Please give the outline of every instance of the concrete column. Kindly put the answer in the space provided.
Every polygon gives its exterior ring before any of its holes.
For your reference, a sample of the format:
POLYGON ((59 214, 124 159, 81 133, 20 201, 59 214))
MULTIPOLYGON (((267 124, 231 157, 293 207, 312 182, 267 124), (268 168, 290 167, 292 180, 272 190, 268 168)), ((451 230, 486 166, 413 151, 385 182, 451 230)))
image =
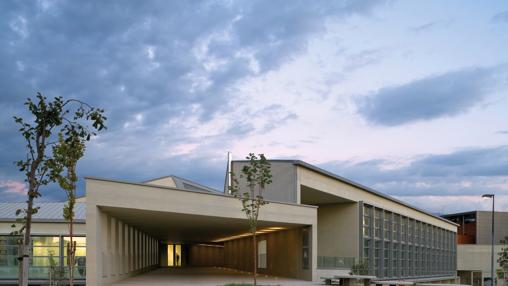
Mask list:
POLYGON ((87 238, 87 261, 93 261, 94 263, 87 264, 86 278, 88 285, 99 285, 103 275, 104 257, 103 243, 106 241, 104 238, 106 234, 103 230, 104 230, 105 215, 98 209, 96 205, 91 203, 87 205, 87 222, 86 226, 87 238))
POLYGON ((129 226, 126 224, 124 224, 124 239, 125 237, 124 244, 124 264, 123 269, 122 269, 124 274, 127 274, 129 271, 129 231, 128 233, 129 226))
POLYGON ((143 269, 146 268, 147 249, 146 240, 147 242, 147 237, 145 233, 142 233, 142 267, 143 269))
POLYGON ((135 267, 134 256, 135 258, 134 249, 134 239, 135 241, 134 235, 134 231, 133 227, 129 227, 129 235, 130 239, 129 252, 129 257, 130 255, 129 262, 130 260, 129 272, 134 271, 135 267))
POLYGON ((109 215, 105 215, 107 216, 107 247, 105 251, 107 253, 106 256, 106 262, 105 266, 104 277, 108 277, 111 276, 112 272, 112 244, 112 219, 109 215))
POLYGON ((109 254, 109 261, 108 274, 112 276, 116 276, 116 246, 117 248, 115 229, 116 231, 116 220, 114 217, 110 217, 109 232, 110 236, 109 237, 109 248, 108 246, 109 254))
POLYGON ((312 270, 311 277, 308 278, 310 278, 314 281, 319 281, 320 279, 321 278, 317 276, 317 261, 318 251, 317 240, 318 242, 317 235, 317 231, 318 233, 317 226, 317 216, 316 219, 314 223, 311 227, 312 234, 311 245, 311 257, 312 257, 310 270, 311 269, 312 270))
POLYGON ((153 237, 151 240, 151 259, 150 264, 152 265, 156 264, 154 263, 155 259, 155 245, 153 237))
POLYGON ((121 276, 123 276, 124 272, 125 257, 124 248, 125 239, 124 226, 125 224, 124 223, 120 221, 118 231, 119 229, 119 240, 118 238, 119 243, 118 248, 119 246, 119 258, 120 260, 118 264, 118 274, 121 276))
POLYGON ((138 243, 139 241, 138 236, 138 232, 134 227, 133 229, 133 234, 134 238, 133 245, 133 271, 138 270, 138 264, 139 266, 138 259, 138 243))

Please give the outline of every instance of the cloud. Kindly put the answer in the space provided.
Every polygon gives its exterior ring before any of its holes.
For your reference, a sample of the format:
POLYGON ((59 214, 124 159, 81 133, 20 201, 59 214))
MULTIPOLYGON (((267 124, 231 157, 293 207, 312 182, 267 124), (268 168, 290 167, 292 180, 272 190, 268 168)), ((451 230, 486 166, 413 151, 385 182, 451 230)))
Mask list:
MULTIPOLYGON (((306 50, 310 40, 326 31, 327 23, 346 19, 351 16, 368 14, 384 1, 344 1, 322 2, 296 1, 190 1, 177 2, 155 1, 147 3, 137 1, 107 2, 92 2, 42 1, 27 3, 0 1, 0 42, 0 83, 2 87, 0 123, 0 175, 13 180, 23 180, 11 162, 24 158, 24 143, 12 119, 12 115, 28 116, 23 104, 24 100, 39 91, 50 97, 61 95, 67 98, 76 98, 106 109, 108 130, 89 144, 85 157, 79 164, 78 174, 139 180, 170 173, 197 180, 220 189, 223 181, 223 161, 227 150, 237 140, 253 133, 261 134, 290 122, 297 115, 286 109, 270 109, 271 104, 243 102, 241 95, 237 94, 237 85, 252 77, 261 76, 277 69, 306 50)), ((63 196, 55 186, 48 186, 42 190, 45 198, 58 199, 63 196)))
POLYGON ((441 27, 445 27, 449 25, 453 21, 450 19, 446 20, 440 20, 428 22, 421 25, 415 26, 410 28, 410 31, 417 33, 424 32, 433 29, 441 27))
MULTIPOLYGON (((485 199, 478 196, 397 196, 397 198, 404 201, 439 215, 457 213, 474 210, 490 210, 491 206, 491 200, 485 199)), ((508 210, 508 195, 503 195, 501 196, 496 196, 496 210, 508 210)))
POLYGON ((499 130, 494 133, 498 134, 508 134, 508 130, 499 130))
POLYGON ((500 68, 468 68, 442 74, 431 76, 394 87, 385 87, 369 95, 359 98, 356 103, 359 114, 369 122, 377 125, 392 126, 400 125, 419 121, 452 116, 464 113, 485 100, 491 91, 492 86, 495 82, 493 77, 500 68))
POLYGON ((496 14, 492 17, 492 22, 499 23, 508 23, 508 9, 507 11, 501 12, 500 12, 496 14))
MULTIPOLYGON (((433 154, 418 156, 400 161, 381 159, 357 162, 345 161, 337 161, 325 163, 320 166, 345 177, 393 196, 408 198, 411 197, 410 201, 419 205, 419 199, 423 200, 428 197, 438 197, 449 198, 465 196, 478 199, 483 193, 494 193, 501 196, 508 196, 508 145, 486 148, 474 148, 456 151, 446 154, 433 154)), ((464 205, 456 206, 464 211, 473 205, 464 205)), ((429 210, 433 205, 429 204, 429 210)))
POLYGON ((0 180, 0 189, 5 189, 4 192, 9 194, 26 195, 28 190, 26 185, 24 182, 11 180, 0 180))

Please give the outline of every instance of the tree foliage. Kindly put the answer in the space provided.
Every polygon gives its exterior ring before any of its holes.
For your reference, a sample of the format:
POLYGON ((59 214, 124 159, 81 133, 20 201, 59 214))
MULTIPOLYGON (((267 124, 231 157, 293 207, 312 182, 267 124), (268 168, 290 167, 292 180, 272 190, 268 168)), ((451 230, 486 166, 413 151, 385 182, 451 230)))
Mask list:
POLYGON ((350 273, 352 275, 367 275, 368 273, 368 264, 366 260, 362 259, 355 262, 352 266, 350 273))
POLYGON ((508 283, 508 236, 501 242, 506 245, 498 254, 498 258, 497 261, 502 269, 498 269, 498 276, 500 279, 504 279, 505 282, 508 283))
POLYGON ((26 118, 14 115, 14 120, 19 126, 19 132, 26 142, 26 153, 25 158, 15 162, 19 169, 25 176, 25 181, 28 185, 27 200, 27 207, 16 211, 21 227, 14 230, 11 234, 22 236, 20 240, 21 245, 19 254, 20 268, 19 285, 27 286, 28 282, 28 270, 30 250, 30 238, 32 217, 38 210, 33 204, 35 198, 41 197, 40 188, 59 179, 59 173, 54 169, 56 165, 53 154, 48 147, 58 144, 62 140, 70 144, 76 140, 88 141, 100 131, 104 129, 106 119, 103 109, 93 107, 81 101, 74 99, 64 100, 61 96, 49 100, 39 92, 34 101, 30 97, 25 101, 25 105, 30 113, 30 117, 26 118))
POLYGON ((59 139, 57 144, 53 146, 53 158, 50 162, 52 172, 51 176, 55 178, 61 188, 66 192, 67 202, 63 210, 63 216, 69 225, 69 232, 70 242, 66 245, 67 257, 67 262, 69 277, 69 284, 70 286, 74 285, 74 272, 76 248, 76 243, 73 239, 73 222, 75 217, 74 208, 76 201, 76 186, 78 179, 76 171, 76 166, 79 159, 83 157, 85 149, 85 140, 77 136, 70 137, 68 141, 64 140, 62 134, 59 134, 59 139))
POLYGON ((263 154, 258 154, 257 157, 254 153, 250 153, 246 158, 249 163, 243 167, 239 178, 244 180, 246 189, 240 188, 240 184, 238 179, 233 172, 231 172, 232 184, 229 188, 231 192, 231 194, 240 200, 242 204, 242 212, 244 212, 247 218, 249 225, 249 231, 251 232, 253 240, 253 275, 254 285, 257 284, 256 278, 257 272, 257 249, 256 236, 258 219, 261 206, 269 203, 264 200, 263 194, 265 187, 272 182, 271 167, 269 162, 263 154))

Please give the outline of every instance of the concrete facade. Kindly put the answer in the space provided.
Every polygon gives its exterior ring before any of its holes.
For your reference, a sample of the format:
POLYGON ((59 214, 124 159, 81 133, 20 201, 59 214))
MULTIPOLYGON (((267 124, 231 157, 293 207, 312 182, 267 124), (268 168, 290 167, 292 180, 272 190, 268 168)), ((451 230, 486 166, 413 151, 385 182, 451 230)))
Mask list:
MULTIPOLYGON (((263 206, 259 215, 257 237, 263 251, 258 249, 258 273, 266 275, 318 282, 322 276, 347 275, 355 263, 366 262, 368 275, 375 275, 380 279, 399 279, 423 282, 428 281, 453 281, 456 277, 454 239, 458 225, 400 201, 301 161, 287 160, 271 160, 273 181, 263 193, 269 204, 263 206)), ((80 202, 86 205, 86 220, 76 226, 76 233, 86 236, 86 285, 117 285, 124 280, 161 267, 217 267, 249 272, 253 268, 252 241, 240 201, 230 195, 176 176, 167 176, 139 183, 86 177, 86 198, 80 198, 80 202), (178 259, 181 263, 177 265, 170 261, 178 259)), ((34 234, 66 234, 68 225, 60 222, 37 222, 34 226, 34 234)), ((232 161, 232 170, 244 188, 244 183, 239 175, 246 161, 232 161)), ((0 231, 7 232, 7 223, 0 223, 0 231)))
MULTIPOLYGON (((491 245, 491 233, 492 217, 492 213, 488 211, 477 211, 476 214, 476 244, 482 245, 486 244, 487 245, 491 245)), ((508 236, 508 212, 495 212, 494 221, 495 236, 494 238, 495 244, 500 244, 500 241, 505 240, 508 236)))
MULTIPOLYGON (((482 245, 466 244, 462 244, 457 246, 457 269, 465 273, 470 274, 474 272, 480 272, 482 280, 480 280, 478 285, 483 285, 483 278, 487 277, 491 277, 491 271, 490 267, 491 263, 491 245, 482 245)), ((496 245, 494 250, 496 254, 500 252, 503 248, 508 246, 500 245, 496 245)), ((497 286, 504 286, 507 284, 502 280, 498 280, 497 286)), ((496 261, 495 269, 499 269, 501 267, 497 262, 497 256, 496 261)))
MULTIPOLYGON (((87 178, 87 248, 87 285, 107 285, 159 266, 161 252, 157 242, 171 241, 175 242, 186 239, 195 243, 197 238, 201 238, 202 242, 212 242, 225 239, 245 229, 246 223, 238 199, 225 195, 180 190, 161 186, 87 178), (125 242, 122 233, 126 227, 134 236, 133 244, 135 252, 131 254, 134 260, 134 268, 124 268, 125 255, 131 253, 124 250, 126 245, 131 245, 131 242, 125 242), (196 221, 208 219, 215 222, 222 219, 228 227, 221 228, 220 224, 211 225, 210 231, 199 226, 193 227, 191 222, 196 216, 200 217, 196 221), (179 222, 186 219, 190 222, 179 226, 179 222), (143 258, 148 254, 150 258, 143 258)), ((317 222, 317 207, 272 202, 264 207, 259 219, 261 227, 279 227, 287 229, 309 227, 312 236, 316 238, 317 222)), ((310 268, 305 275, 290 269, 285 270, 278 266, 272 269, 281 275, 312 280, 312 269, 316 268, 317 254, 311 250, 310 268)), ((286 239, 283 244, 290 248, 291 253, 299 253, 298 242, 291 244, 291 239, 286 239)), ((230 263, 227 255, 230 244, 224 243, 224 264, 230 263)), ((273 248, 273 243, 277 241, 270 238, 269 248, 278 249, 278 247, 273 248)), ((237 249, 238 255, 243 255, 244 249, 237 249)), ((242 268, 246 266, 234 264, 235 267, 242 268)), ((316 249, 316 244, 314 239, 312 249, 316 249)), ((279 237, 274 233, 268 237, 279 237)), ((271 259, 270 266, 277 261, 271 259)))
MULTIPOLYGON (((284 162, 271 162, 271 169, 273 180, 271 184, 266 187, 264 194, 265 199, 270 201, 279 202, 296 203, 294 204, 300 203, 298 195, 297 172, 296 166, 292 164, 288 164, 284 162)), ((240 186, 245 186, 246 181, 240 177, 243 166, 249 163, 245 161, 232 161, 232 172, 238 181, 240 186)))

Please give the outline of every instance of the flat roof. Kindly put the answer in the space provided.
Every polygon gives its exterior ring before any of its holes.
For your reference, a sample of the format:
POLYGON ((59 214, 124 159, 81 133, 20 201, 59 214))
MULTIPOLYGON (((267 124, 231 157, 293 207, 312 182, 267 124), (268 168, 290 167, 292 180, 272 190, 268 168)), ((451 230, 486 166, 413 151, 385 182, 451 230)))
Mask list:
MULTIPOLYGON (((269 162, 275 162, 288 163, 303 167, 321 174, 328 177, 332 178, 347 184, 363 190, 378 196, 392 201, 422 213, 438 219, 445 222, 453 225, 458 226, 459 225, 455 223, 437 215, 431 213, 422 209, 409 204, 400 200, 387 195, 366 186, 343 177, 318 167, 308 163, 301 160, 271 159, 270 158, 269 162)), ((248 162, 248 160, 233 160, 233 162, 248 162)))
MULTIPOLYGON (((463 212, 457 213, 445 214, 441 215, 444 217, 455 216, 459 216, 472 214, 481 213, 492 213, 492 211, 486 210, 474 210, 472 211, 463 212)), ((494 211, 495 214, 508 214, 508 212, 504 211, 494 211)))
MULTIPOLYGON (((95 177, 90 176, 86 176, 84 180, 92 180, 108 182, 135 185, 146 187, 154 188, 171 190, 185 192, 196 193, 205 195, 216 196, 231 198, 235 199, 235 197, 231 195, 220 192, 212 192, 197 190, 190 190, 164 186, 144 183, 140 183, 122 180, 111 179, 95 177)), ((298 204, 286 202, 274 201, 266 200, 268 203, 277 204, 297 206, 302 207, 313 208, 317 208, 317 206, 311 205, 302 204, 298 204)))

